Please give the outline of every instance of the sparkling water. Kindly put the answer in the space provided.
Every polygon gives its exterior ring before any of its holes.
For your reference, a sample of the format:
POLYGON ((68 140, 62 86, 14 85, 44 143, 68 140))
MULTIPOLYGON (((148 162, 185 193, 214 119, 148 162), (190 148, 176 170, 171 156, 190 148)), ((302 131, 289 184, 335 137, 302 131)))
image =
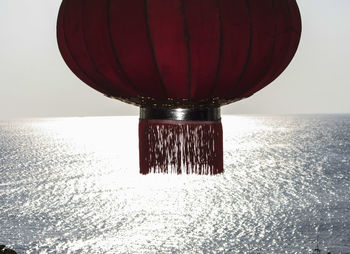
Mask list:
POLYGON ((225 174, 216 176, 178 175, 139 175, 138 163, 137 117, 31 119, 0 122, 0 242, 20 253, 214 253, 313 253, 319 235, 319 246, 323 253, 350 253, 350 115, 310 115, 304 116, 223 116, 225 174))

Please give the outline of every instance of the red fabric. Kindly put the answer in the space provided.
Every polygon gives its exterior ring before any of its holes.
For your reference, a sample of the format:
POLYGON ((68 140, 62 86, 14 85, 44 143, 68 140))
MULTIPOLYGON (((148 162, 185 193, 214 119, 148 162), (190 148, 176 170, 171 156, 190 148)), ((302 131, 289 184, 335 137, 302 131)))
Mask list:
POLYGON ((190 40, 189 47, 190 51, 191 71, 190 90, 191 88, 191 98, 196 99, 203 99, 209 97, 216 79, 217 73, 221 59, 221 40, 222 28, 221 11, 219 7, 219 1, 205 0, 187 0, 185 7, 185 18, 187 22, 189 36, 190 40))
POLYGON ((149 30, 151 43, 153 47, 156 62, 158 66, 160 75, 165 85, 168 96, 174 98, 187 98, 189 93, 188 90, 188 68, 189 68, 187 44, 185 37, 186 25, 184 21, 182 2, 181 0, 173 0, 169 1, 159 0, 148 0, 145 10, 147 12, 148 20, 146 21, 149 30))
POLYGON ((194 174, 213 175, 223 173, 223 139, 222 126, 221 122, 208 122, 155 120, 141 120, 139 124, 139 139, 140 161, 140 174, 157 173, 194 174))
POLYGON ((297 49, 301 33, 301 21, 299 11, 295 0, 115 0, 63 0, 58 19, 57 30, 58 42, 61 53, 67 64, 80 79, 92 87, 109 96, 125 98, 140 104, 136 97, 148 97, 156 99, 176 98, 187 99, 195 103, 202 99, 220 98, 232 100, 250 96, 270 83, 279 76, 291 61, 297 49))
POLYGON ((222 48, 220 68, 218 73, 218 77, 213 89, 213 97, 220 97, 224 95, 228 97, 234 97, 227 93, 232 87, 236 86, 246 67, 246 63, 250 49, 250 11, 245 1, 232 1, 220 0, 219 2, 221 10, 222 28, 222 39, 221 46, 222 48))
MULTIPOLYGON (((146 21, 145 2, 144 0, 124 1, 112 1, 104 0, 109 2, 109 8, 104 10, 107 15, 108 13, 109 21, 110 42, 114 49, 114 56, 120 64, 133 86, 135 86, 139 94, 145 96, 151 96, 157 99, 163 99, 167 97, 160 75, 158 73, 156 63, 153 55, 146 21)), ((95 4, 99 0, 94 0, 95 4)))
POLYGON ((255 85, 245 93, 245 97, 248 97, 252 95, 269 84, 274 80, 286 69, 294 55, 298 47, 301 34, 301 19, 298 7, 296 2, 292 0, 289 0, 289 5, 280 6, 278 14, 279 21, 281 21, 277 23, 276 42, 277 46, 276 47, 274 59, 275 59, 271 64, 271 68, 269 73, 265 77, 265 78, 255 85))

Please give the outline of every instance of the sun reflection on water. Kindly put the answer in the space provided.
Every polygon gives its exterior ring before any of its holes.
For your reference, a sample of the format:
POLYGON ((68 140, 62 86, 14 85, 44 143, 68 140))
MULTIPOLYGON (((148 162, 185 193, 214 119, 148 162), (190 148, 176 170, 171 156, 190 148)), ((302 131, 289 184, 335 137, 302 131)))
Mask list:
POLYGON ((139 174, 138 163, 137 117, 80 118, 35 120, 15 123, 10 126, 1 125, 0 142, 6 142, 6 146, 0 146, 2 155, 0 167, 2 178, 0 185, 0 199, 4 205, 0 214, 0 220, 6 225, 0 234, 0 239, 11 239, 11 244, 24 253, 258 253, 306 253, 313 248, 316 228, 320 230, 330 246, 345 246, 349 242, 344 215, 349 213, 349 184, 347 170, 350 166, 350 160, 345 151, 344 144, 350 147, 347 130, 338 130, 332 124, 326 132, 311 119, 305 122, 292 118, 283 119, 279 118, 235 116, 223 118, 225 159, 225 173, 217 176, 139 174), (324 150, 343 136, 341 150, 324 150), (319 134, 317 130, 322 131, 325 140, 315 139, 319 134), (312 124, 316 125, 312 132, 304 132, 312 124), (337 152, 337 157, 324 157, 337 152))

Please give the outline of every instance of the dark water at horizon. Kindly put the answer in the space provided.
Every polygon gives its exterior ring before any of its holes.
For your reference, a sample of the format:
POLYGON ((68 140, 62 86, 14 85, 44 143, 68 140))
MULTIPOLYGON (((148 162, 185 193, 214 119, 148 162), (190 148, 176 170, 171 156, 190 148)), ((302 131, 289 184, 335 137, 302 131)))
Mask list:
POLYGON ((0 122, 0 242, 22 253, 279 253, 313 253, 318 235, 320 248, 325 253, 350 253, 350 115, 310 115, 306 116, 223 116, 225 161, 225 173, 217 176, 173 175, 156 175, 140 176, 138 170, 137 117, 128 117, 37 119, 0 122))

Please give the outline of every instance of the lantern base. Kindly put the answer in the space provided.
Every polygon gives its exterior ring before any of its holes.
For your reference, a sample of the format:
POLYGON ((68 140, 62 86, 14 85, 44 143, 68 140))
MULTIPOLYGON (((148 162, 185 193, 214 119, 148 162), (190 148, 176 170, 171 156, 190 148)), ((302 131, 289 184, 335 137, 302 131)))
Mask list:
POLYGON ((194 110, 181 111, 181 120, 177 120, 174 114, 157 114, 159 119, 147 119, 147 116, 155 117, 156 115, 149 111, 145 115, 145 110, 141 110, 141 114, 139 126, 140 171, 141 174, 157 173, 186 174, 213 175, 223 173, 223 135, 220 114, 215 114, 213 110, 209 110, 207 114, 202 112, 199 116, 194 110), (188 116, 189 116, 197 120, 187 120, 188 116), (209 116, 210 121, 200 119, 208 119, 209 116), (168 119, 170 115, 172 119, 168 119))

